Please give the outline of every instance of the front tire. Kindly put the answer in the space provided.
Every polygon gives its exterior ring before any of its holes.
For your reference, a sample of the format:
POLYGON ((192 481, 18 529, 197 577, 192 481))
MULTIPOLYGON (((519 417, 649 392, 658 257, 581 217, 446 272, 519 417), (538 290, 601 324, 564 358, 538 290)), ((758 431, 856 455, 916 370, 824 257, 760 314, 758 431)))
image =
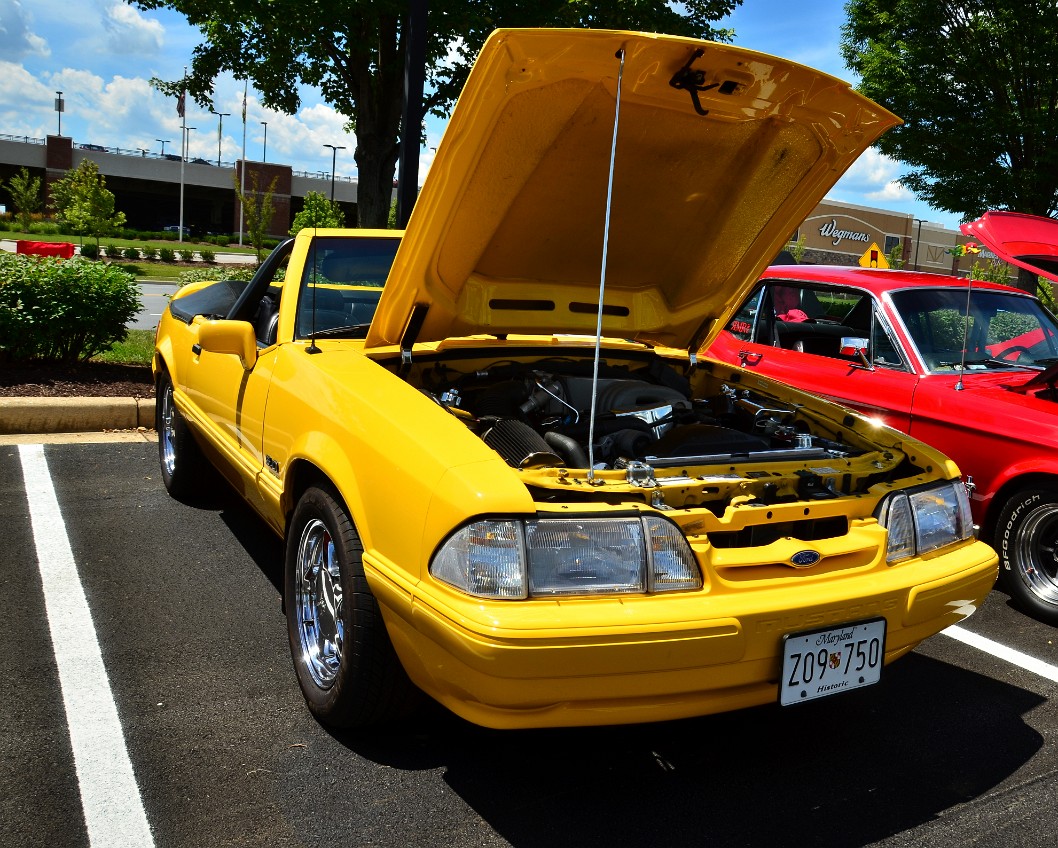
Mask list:
POLYGON ((168 373, 163 370, 159 377, 156 395, 156 419, 155 424, 158 435, 159 455, 162 480, 169 495, 178 500, 186 502, 201 494, 204 477, 209 473, 209 465, 192 435, 183 417, 175 406, 173 383, 168 373))
POLYGON ((1034 617, 1052 625, 1058 625, 1058 490, 1046 488, 1024 490, 1014 495, 1003 507, 998 518, 996 545, 1001 558, 1001 583, 1017 604, 1034 617))
POLYGON ((379 724, 407 714, 416 701, 416 691, 406 675, 388 637, 378 604, 368 585, 362 562, 363 548, 355 528, 337 493, 329 488, 309 488, 297 503, 288 531, 286 546, 285 599, 289 642, 298 682, 311 712, 325 725, 340 727, 361 727, 379 724))

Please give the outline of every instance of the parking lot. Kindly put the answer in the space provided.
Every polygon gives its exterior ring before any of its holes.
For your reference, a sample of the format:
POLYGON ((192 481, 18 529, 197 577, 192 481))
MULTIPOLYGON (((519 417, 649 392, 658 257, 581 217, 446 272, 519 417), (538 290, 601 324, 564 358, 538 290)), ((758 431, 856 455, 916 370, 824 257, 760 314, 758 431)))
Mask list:
POLYGON ((282 545, 235 496, 221 490, 197 508, 169 500, 158 477, 156 444, 143 442, 0 447, 0 521, 6 529, 0 568, 6 611, 0 626, 0 713, 4 717, 0 755, 0 844, 23 846, 399 846, 932 846, 1043 846, 1058 842, 1053 803, 1058 787, 1058 756, 1052 743, 1057 725, 1058 632, 1017 612, 998 590, 956 635, 941 634, 886 670, 879 686, 799 707, 770 707, 667 724, 528 732, 497 732, 470 726, 437 707, 390 733, 336 734, 315 723, 304 706, 291 668, 280 597, 282 545))

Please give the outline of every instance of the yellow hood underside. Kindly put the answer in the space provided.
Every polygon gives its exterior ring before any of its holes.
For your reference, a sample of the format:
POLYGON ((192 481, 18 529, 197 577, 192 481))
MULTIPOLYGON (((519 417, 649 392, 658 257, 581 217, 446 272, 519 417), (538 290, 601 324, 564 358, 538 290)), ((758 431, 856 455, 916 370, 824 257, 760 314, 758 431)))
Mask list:
POLYGON ((735 47, 668 36, 607 30, 497 30, 484 46, 455 109, 396 258, 367 340, 368 347, 486 333, 595 333, 621 50, 625 53, 615 153, 603 323, 603 334, 684 349, 706 344, 794 230, 857 156, 898 119, 835 78, 790 62, 735 47))

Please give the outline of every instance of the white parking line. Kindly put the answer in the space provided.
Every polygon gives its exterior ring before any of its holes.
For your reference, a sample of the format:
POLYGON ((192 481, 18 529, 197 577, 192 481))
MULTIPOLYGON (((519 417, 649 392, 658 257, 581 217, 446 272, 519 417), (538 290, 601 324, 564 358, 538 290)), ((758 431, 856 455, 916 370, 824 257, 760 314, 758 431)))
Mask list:
POLYGON ((54 652, 56 659, 90 844, 95 848, 147 848, 154 843, 138 789, 84 591, 81 585, 45 458, 43 445, 21 445, 19 450, 54 652))
POLYGON ((1043 661, 958 626, 952 626, 941 632, 954 639, 1054 682, 1058 682, 1058 666, 1043 661))

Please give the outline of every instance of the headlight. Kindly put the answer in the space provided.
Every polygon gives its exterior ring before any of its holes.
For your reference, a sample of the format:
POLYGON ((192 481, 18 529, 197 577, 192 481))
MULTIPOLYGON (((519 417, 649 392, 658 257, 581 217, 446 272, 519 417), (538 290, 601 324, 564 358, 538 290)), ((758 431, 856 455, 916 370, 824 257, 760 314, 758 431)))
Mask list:
POLYGON ((942 484, 923 489, 895 492, 885 497, 876 512, 877 520, 889 530, 887 561, 892 563, 929 552, 972 537, 973 529, 969 500, 965 487, 960 481, 948 481, 942 484))
POLYGON ((639 518, 580 518, 478 521, 460 528, 443 544, 431 562, 431 573, 437 578, 474 596, 498 599, 556 596, 669 592, 701 588, 702 577, 686 539, 675 524, 656 515, 639 518))

